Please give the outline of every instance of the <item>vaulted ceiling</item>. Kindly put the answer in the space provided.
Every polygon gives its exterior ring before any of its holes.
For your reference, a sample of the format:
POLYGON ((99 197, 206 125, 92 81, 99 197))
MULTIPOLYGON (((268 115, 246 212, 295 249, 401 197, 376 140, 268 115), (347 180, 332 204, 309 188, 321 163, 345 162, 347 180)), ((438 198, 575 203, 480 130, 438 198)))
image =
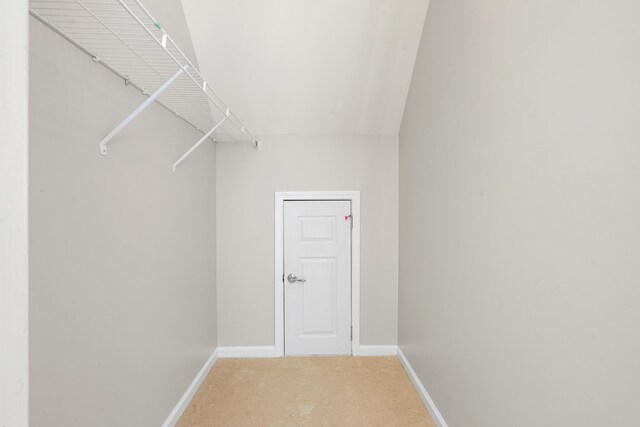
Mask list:
POLYGON ((390 135, 398 133, 429 0, 182 0, 191 38, 202 73, 248 127, 256 134, 353 134, 390 135))

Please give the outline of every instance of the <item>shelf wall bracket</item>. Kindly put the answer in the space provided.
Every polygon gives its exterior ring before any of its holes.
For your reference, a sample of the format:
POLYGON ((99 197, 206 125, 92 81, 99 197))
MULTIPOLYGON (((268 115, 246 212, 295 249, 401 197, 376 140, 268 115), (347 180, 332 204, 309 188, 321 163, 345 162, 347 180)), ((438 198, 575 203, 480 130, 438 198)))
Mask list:
POLYGON ((225 117, 219 122, 209 131, 197 142, 186 152, 173 164, 172 168, 175 173, 177 168, 190 154, 210 136, 229 118, 229 113, 227 110, 227 116, 225 117))
POLYGON ((107 145, 115 135, 116 135, 161 95, 164 91, 170 87, 172 83, 182 75, 187 70, 188 66, 188 64, 181 68, 170 78, 164 83, 139 106, 107 135, 102 139, 99 145, 100 154, 107 155, 107 145))

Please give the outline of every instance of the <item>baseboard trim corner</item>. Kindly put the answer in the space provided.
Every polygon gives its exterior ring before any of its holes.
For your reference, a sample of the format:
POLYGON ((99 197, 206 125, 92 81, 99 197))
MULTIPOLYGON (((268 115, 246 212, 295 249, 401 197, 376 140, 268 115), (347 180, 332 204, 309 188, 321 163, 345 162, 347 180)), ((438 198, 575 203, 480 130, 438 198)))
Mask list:
MULTIPOLYGON (((220 347, 216 349, 205 363, 161 427, 174 427, 177 423, 218 358, 267 358, 276 357, 274 346, 235 346, 231 347, 220 347)), ((360 345, 359 356, 384 356, 397 355, 415 389, 438 427, 449 427, 401 349, 396 345, 360 345)))
POLYGON ((228 347, 218 347, 218 354, 220 358, 271 358, 276 357, 274 346, 230 346, 228 347))
POLYGON ((408 376, 426 407, 437 426, 438 427, 448 427, 448 426, 442 415, 429 395, 426 389, 420 380, 402 351, 398 346, 397 354, 408 376))
POLYGON ((218 349, 216 349, 205 363, 194 379, 176 405, 168 417, 162 425, 162 427, 174 427, 178 422, 180 418, 186 409, 211 369, 216 362, 219 356, 218 349))
POLYGON ((398 345, 360 345, 358 356, 396 356, 398 353, 398 345))

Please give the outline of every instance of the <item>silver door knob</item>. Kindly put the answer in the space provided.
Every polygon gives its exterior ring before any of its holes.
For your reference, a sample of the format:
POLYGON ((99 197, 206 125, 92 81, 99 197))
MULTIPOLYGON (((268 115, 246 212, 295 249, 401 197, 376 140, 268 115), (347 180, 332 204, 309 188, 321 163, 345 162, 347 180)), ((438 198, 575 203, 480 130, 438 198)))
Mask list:
POLYGON ((299 282, 303 283, 306 282, 306 279, 300 278, 302 279, 298 279, 298 277, 294 274, 292 273, 287 276, 287 279, 290 284, 291 283, 299 282))

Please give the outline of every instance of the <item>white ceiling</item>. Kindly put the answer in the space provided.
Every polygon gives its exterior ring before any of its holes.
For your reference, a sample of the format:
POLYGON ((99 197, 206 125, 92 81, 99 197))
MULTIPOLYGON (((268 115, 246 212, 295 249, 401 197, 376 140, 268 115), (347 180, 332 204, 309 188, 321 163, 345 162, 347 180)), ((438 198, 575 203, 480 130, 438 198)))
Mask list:
POLYGON ((181 0, 202 74, 254 134, 356 134, 389 135, 398 133, 411 76, 429 0, 181 0))

